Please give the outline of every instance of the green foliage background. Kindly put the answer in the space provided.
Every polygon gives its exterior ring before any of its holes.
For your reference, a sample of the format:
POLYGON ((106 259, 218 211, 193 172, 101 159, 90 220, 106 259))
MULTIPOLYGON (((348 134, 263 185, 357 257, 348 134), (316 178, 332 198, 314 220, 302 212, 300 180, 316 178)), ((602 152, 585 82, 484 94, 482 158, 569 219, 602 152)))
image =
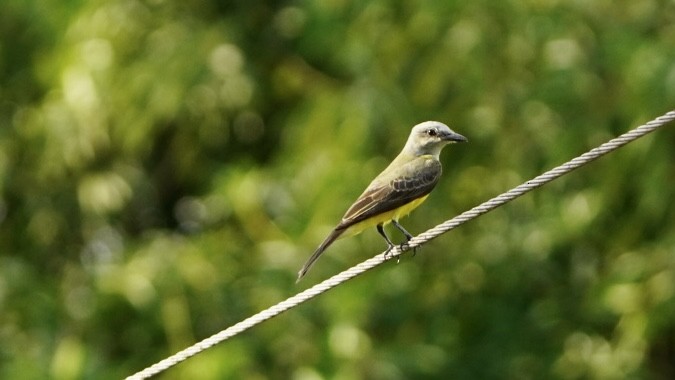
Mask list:
MULTIPOLYGON (((412 125, 424 120, 442 120, 471 141, 443 152, 444 178, 429 200, 403 223, 412 233, 420 232, 668 110, 675 106, 675 2, 666 0, 572 1, 542 0, 510 1, 168 1, 164 0, 48 1, 2 0, 0 12, 0 379, 114 379, 127 376, 384 249, 374 230, 336 243, 302 283, 295 285, 295 273, 357 195, 401 148, 412 125)), ((656 133, 427 244, 417 256, 386 265, 167 371, 162 379, 673 379, 675 368, 675 125, 656 133)))

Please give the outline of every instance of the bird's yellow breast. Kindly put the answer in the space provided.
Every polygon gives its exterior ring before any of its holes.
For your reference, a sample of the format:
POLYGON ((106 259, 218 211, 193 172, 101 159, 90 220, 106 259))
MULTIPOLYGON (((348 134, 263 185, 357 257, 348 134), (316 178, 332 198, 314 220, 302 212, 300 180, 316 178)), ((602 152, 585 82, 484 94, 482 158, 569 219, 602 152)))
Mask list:
POLYGON ((369 228, 382 224, 386 225, 393 220, 397 221, 401 218, 407 216, 412 211, 425 201, 428 195, 425 195, 410 202, 396 209, 379 214, 353 225, 346 229, 344 233, 339 237, 341 238, 356 235, 369 228))

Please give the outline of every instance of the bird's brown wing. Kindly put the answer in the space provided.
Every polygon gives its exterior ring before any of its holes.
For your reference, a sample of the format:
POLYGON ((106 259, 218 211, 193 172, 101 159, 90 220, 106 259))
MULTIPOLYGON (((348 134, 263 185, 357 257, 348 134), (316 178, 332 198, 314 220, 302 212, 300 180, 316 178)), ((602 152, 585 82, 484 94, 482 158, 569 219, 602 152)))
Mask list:
POLYGON ((442 170, 439 161, 432 161, 431 164, 425 165, 422 170, 408 175, 397 178, 386 183, 380 183, 375 180, 347 211, 336 229, 345 229, 353 225, 376 215, 396 209, 414 200, 430 193, 437 183, 441 175, 442 170))

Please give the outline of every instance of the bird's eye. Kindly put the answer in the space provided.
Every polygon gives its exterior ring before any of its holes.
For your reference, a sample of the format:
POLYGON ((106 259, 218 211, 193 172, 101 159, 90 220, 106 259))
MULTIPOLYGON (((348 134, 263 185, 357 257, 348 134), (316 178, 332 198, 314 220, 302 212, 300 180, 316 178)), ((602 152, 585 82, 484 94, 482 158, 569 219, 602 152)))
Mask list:
POLYGON ((432 137, 437 135, 437 131, 434 129, 428 129, 427 131, 427 135, 432 137))

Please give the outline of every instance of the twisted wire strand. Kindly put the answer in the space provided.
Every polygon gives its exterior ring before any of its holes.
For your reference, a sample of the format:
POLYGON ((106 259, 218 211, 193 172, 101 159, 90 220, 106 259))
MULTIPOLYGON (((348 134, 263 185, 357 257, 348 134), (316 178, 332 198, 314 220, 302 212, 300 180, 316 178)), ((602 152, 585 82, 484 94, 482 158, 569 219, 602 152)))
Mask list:
POLYGON ((137 373, 127 377, 127 380, 136 380, 145 379, 158 374, 179 363, 254 326, 263 322, 305 302, 361 274, 406 251, 419 246, 453 229, 466 222, 505 204, 518 197, 582 166, 606 154, 659 128, 675 119, 675 111, 670 111, 665 114, 649 122, 619 136, 575 158, 536 177, 422 233, 411 239, 405 247, 396 246, 385 256, 384 252, 377 255, 316 285, 289 298, 187 348, 137 373))

